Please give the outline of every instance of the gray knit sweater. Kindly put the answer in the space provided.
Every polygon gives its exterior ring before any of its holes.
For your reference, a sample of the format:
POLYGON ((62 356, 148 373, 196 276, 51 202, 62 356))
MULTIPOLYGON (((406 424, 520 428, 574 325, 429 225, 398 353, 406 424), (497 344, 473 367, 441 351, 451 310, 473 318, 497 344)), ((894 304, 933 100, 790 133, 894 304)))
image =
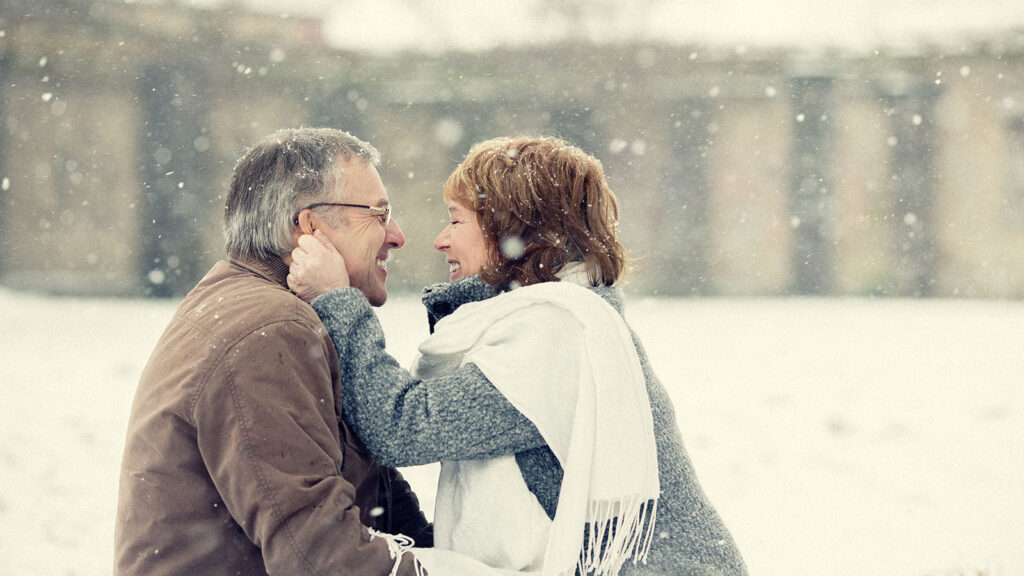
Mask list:
MULTIPOLYGON (((312 302, 338 349, 342 373, 344 418, 376 459, 388 466, 409 466, 442 461, 485 458, 514 453, 525 482, 551 518, 555 513, 563 470, 534 425, 513 407, 473 364, 467 364, 449 375, 429 380, 415 379, 385 352, 385 339, 378 321, 362 292, 348 287, 323 295, 312 302)), ((731 535, 702 491, 684 447, 669 396, 652 369, 642 346, 634 332, 633 337, 643 368, 652 409, 661 488, 654 537, 646 565, 626 561, 620 575, 747 575, 745 565, 731 535)), ((450 284, 437 285, 426 290, 423 299, 431 326, 464 303, 492 297, 494 291, 475 276, 450 284)), ((599 287, 594 290, 622 314, 622 294, 617 288, 599 287)))

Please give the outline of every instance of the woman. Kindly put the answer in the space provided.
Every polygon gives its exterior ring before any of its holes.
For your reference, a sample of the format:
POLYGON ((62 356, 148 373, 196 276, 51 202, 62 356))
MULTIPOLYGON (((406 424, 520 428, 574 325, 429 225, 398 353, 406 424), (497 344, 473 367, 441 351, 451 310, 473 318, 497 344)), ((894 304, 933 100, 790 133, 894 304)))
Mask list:
POLYGON ((388 466, 407 466, 442 461, 435 520, 435 546, 456 550, 497 568, 556 574, 746 574, 744 563, 721 519, 703 494, 682 443, 670 398, 651 368, 640 342, 621 318, 622 294, 614 285, 625 269, 624 249, 616 238, 618 205, 597 160, 558 138, 493 139, 475 146, 443 186, 451 219, 433 243, 450 265, 450 282, 424 291, 431 331, 410 374, 384 352, 384 337, 370 307, 356 289, 332 289, 347 284, 333 248, 304 236, 294 254, 290 286, 313 306, 334 338, 341 360, 344 416, 374 456, 388 466))

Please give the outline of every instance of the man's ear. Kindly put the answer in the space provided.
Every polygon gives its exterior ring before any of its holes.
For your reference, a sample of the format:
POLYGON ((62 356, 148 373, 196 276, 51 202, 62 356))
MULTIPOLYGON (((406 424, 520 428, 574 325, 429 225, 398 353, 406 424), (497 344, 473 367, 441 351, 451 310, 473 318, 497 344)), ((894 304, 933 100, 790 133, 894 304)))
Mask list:
POLYGON ((302 210, 298 216, 298 226, 302 233, 307 234, 312 234, 319 226, 315 216, 311 210, 302 210))

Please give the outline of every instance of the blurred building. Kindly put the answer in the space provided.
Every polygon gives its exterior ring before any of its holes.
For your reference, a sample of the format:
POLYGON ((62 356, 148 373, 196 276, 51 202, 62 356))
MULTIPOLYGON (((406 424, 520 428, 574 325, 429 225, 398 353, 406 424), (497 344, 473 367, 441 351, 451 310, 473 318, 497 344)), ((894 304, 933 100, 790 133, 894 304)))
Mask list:
POLYGON ((446 276, 446 266, 430 245, 446 218, 440 186, 473 141, 522 132, 566 137, 601 159, 622 207, 621 232, 637 268, 629 278, 630 291, 671 295, 840 294, 844 295, 1024 297, 1024 31, 949 50, 930 47, 860 56, 638 44, 596 46, 583 43, 438 56, 407 54, 375 58, 328 48, 317 20, 249 14, 238 9, 198 10, 167 4, 62 0, 7 0, 0 11, 0 175, 0 284, 17 288, 79 294, 178 296, 186 292, 223 252, 221 220, 226 185, 235 161, 250 143, 280 127, 324 125, 342 128, 374 143, 386 157, 381 172, 410 243, 393 257, 391 284, 412 291, 446 276))

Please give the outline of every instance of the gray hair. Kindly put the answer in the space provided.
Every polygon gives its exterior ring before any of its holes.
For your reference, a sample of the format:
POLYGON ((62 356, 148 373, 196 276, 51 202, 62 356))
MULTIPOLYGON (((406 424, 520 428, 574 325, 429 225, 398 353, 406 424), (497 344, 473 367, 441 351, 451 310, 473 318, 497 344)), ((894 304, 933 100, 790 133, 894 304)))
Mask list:
POLYGON ((289 253, 294 246, 292 237, 295 213, 303 204, 335 200, 333 193, 342 173, 337 158, 349 161, 358 158, 373 166, 380 165, 380 154, 373 146, 341 130, 326 128, 280 129, 252 147, 241 157, 235 166, 225 207, 224 232, 228 257, 239 259, 252 259, 263 261, 289 253))

